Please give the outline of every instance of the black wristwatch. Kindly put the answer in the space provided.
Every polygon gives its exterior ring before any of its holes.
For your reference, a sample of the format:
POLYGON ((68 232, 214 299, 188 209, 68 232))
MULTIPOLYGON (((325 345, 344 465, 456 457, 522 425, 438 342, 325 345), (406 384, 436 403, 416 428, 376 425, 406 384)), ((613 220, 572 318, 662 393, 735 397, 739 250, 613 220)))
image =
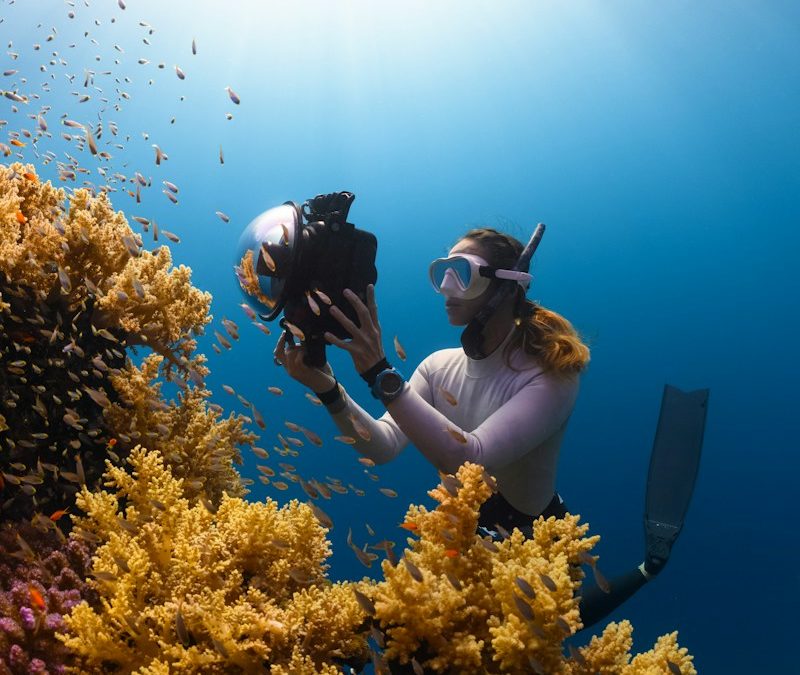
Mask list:
POLYGON ((399 396, 404 390, 406 382, 401 373, 396 369, 392 367, 384 370, 379 373, 371 389, 372 395, 386 404, 399 396))

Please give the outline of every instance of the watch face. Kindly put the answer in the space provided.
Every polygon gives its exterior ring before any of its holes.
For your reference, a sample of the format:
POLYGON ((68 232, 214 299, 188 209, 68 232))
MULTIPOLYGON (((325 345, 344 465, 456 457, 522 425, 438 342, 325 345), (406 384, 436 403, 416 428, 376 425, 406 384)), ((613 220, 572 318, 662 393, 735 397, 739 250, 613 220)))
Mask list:
POLYGON ((389 372, 382 377, 380 384, 381 391, 388 395, 394 394, 401 389, 403 383, 403 379, 397 372, 389 372))

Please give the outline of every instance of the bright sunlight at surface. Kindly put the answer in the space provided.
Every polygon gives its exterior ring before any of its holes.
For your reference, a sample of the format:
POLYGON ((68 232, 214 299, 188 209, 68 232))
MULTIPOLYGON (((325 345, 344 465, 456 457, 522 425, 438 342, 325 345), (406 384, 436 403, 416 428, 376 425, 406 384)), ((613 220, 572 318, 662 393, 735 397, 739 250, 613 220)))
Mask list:
MULTIPOLYGON (((474 1, 449 2, 0 0, 0 481, 0 672, 18 672, 78 657, 109 671, 161 655, 178 670, 203 657, 224 668, 260 662, 295 673, 361 657, 414 671, 410 656, 429 673, 454 667, 449 650, 475 654, 474 638, 485 640, 485 669, 521 662, 534 672, 575 672, 593 634, 604 638, 662 673, 788 672, 800 577, 791 564, 800 548, 792 538, 798 365, 790 338, 799 331, 794 253, 798 237, 800 10, 794 2, 474 1), (441 478, 422 438, 379 466, 360 453, 358 424, 344 432, 313 391, 272 360, 281 327, 252 316, 233 268, 242 263, 238 242, 248 223, 273 206, 342 191, 356 194, 347 220, 377 238, 375 293, 383 353, 406 379, 448 355, 464 358, 457 307, 432 288, 427 269, 473 227, 494 227, 526 243, 540 221, 548 227, 531 263, 528 299, 570 321, 592 354, 557 446, 556 490, 581 521, 554 525, 587 579, 575 580, 551 542, 481 541, 473 529, 451 541, 453 521, 472 524, 471 506, 491 485, 478 470, 441 478), (578 617, 573 590, 634 571, 646 554, 642 522, 651 456, 666 382, 686 392, 711 389, 695 491, 666 568, 599 623, 571 636, 578 617), (500 584, 470 595, 457 588, 464 566, 500 584), (459 602, 499 621, 496 635, 485 620, 465 630, 459 602), (380 647, 391 622, 412 624, 417 632, 380 647), (678 647, 655 640, 676 630, 678 647), (84 482, 96 496, 75 498, 84 482), (117 472, 103 479, 108 458, 117 472), (559 611, 544 617, 550 598, 559 611)), ((435 430, 454 453, 473 451, 485 437, 469 414, 497 394, 470 381, 456 397, 438 365, 427 370, 431 396, 450 417, 435 430)), ((325 355, 338 381, 370 423, 398 404, 375 399, 346 349, 328 344, 325 355)), ((325 310, 324 287, 302 306, 325 310)), ((521 495, 537 481, 518 480, 521 495)))

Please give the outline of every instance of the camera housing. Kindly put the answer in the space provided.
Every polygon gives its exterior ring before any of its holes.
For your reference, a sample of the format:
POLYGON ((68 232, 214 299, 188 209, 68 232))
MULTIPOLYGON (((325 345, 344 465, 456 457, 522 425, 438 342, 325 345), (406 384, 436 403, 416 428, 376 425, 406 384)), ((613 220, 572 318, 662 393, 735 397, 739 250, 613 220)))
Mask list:
POLYGON ((366 288, 377 281, 375 262, 378 241, 373 234, 357 228, 346 220, 355 195, 349 191, 319 195, 307 201, 301 206, 290 201, 263 213, 250 223, 241 237, 235 270, 246 300, 265 321, 272 321, 284 312, 280 324, 286 332, 286 339, 293 343, 294 334, 287 325, 287 321, 301 331, 306 350, 305 364, 315 367, 323 367, 326 361, 324 332, 329 332, 344 340, 352 337, 329 312, 329 302, 335 305, 358 326, 359 321, 355 310, 342 294, 348 287, 366 303, 366 288))

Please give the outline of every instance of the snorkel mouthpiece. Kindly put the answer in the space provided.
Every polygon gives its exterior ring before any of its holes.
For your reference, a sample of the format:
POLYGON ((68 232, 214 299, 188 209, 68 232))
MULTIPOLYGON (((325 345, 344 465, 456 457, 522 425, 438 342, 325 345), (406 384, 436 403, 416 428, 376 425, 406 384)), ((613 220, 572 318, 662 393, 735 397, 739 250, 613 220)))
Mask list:
MULTIPOLYGON (((461 338, 462 347, 469 358, 477 360, 487 357, 483 350, 483 330, 487 322, 506 298, 516 290, 516 282, 508 280, 500 283, 499 287, 477 314, 469 323, 462 333, 461 338)), ((540 242, 546 228, 545 223, 538 223, 532 236, 512 269, 518 272, 527 272, 532 258, 540 242)))

